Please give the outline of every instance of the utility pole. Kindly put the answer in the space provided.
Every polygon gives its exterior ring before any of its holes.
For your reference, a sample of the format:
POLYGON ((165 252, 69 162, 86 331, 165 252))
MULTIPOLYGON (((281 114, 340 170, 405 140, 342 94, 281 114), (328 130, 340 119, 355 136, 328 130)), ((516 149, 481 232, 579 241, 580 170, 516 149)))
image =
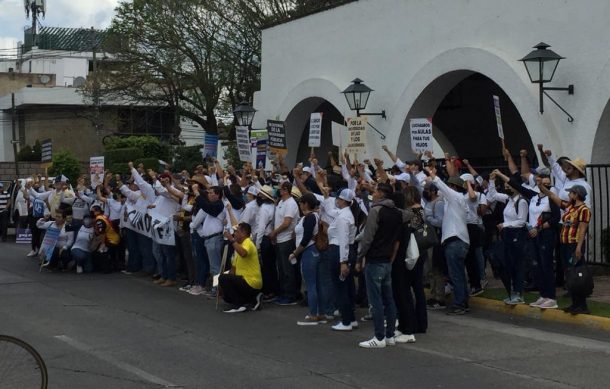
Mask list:
POLYGON ((12 110, 12 138, 11 142, 13 147, 15 166, 15 173, 18 178, 20 176, 19 172, 19 168, 17 156, 17 145, 20 141, 16 139, 16 115, 15 94, 11 92, 12 110))
POLYGON ((96 32, 93 26, 91 27, 92 61, 92 73, 93 81, 92 85, 93 91, 94 115, 94 124, 96 132, 96 136, 100 134, 100 129, 101 125, 100 120, 100 111, 99 90, 99 86, 97 76, 97 39, 96 32))

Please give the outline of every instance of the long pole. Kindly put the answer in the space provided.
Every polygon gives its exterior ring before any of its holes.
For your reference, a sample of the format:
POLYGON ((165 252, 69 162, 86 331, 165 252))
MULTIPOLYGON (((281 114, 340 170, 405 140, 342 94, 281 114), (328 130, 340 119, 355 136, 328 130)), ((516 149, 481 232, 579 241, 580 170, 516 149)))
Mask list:
POLYGON ((11 142, 13 147, 15 166, 15 173, 18 178, 19 176, 19 167, 17 157, 17 145, 18 141, 16 139, 16 115, 15 94, 11 92, 12 110, 12 140, 11 142))

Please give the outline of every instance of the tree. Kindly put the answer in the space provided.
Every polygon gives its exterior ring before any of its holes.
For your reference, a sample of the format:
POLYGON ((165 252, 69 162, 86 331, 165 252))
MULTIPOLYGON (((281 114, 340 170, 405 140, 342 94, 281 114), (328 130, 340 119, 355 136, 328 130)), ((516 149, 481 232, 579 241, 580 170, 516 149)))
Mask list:
POLYGON ((73 153, 69 151, 60 151, 56 153, 53 153, 52 164, 51 168, 49 170, 49 174, 53 176, 62 175, 66 176, 70 181, 72 183, 76 183, 77 179, 81 173, 81 166, 79 161, 73 153))
POLYGON ((196 166, 203 163, 203 158, 200 150, 204 145, 197 145, 195 146, 180 146, 175 148, 174 152, 173 171, 178 172, 185 170, 189 172, 193 172, 196 166))

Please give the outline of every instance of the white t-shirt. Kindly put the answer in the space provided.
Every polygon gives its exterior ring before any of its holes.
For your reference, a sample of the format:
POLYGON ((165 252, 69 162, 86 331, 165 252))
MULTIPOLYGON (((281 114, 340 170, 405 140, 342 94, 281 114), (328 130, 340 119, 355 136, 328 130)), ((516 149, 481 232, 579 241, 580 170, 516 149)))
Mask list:
POLYGON ((284 221, 285 218, 288 217, 292 218, 292 221, 288 228, 285 229, 276 236, 277 243, 281 243, 289 241, 293 238, 293 233, 296 226, 299 220, 299 209, 298 205, 294 199, 291 197, 286 200, 281 200, 278 204, 275 211, 275 219, 274 228, 278 228, 284 221))
POLYGON ((476 201, 471 201, 467 192, 464 196, 468 209, 466 219, 467 224, 483 224, 482 218, 477 212, 480 205, 487 205, 487 198, 484 194, 479 192, 474 192, 478 195, 476 201))

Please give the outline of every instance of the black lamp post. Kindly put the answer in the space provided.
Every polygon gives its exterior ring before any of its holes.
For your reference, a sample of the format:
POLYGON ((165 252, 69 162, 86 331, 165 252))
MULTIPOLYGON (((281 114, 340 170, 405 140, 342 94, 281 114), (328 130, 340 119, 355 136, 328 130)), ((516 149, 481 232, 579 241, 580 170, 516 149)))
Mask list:
POLYGON ((574 118, 549 95, 546 91, 552 90, 561 91, 568 91, 569 95, 574 95, 574 84, 567 87, 544 87, 544 84, 551 82, 558 66, 559 61, 565 58, 550 50, 548 44, 542 42, 535 46, 533 51, 520 60, 524 63, 527 72, 531 82, 539 85, 540 113, 544 114, 543 99, 544 94, 567 115, 569 122, 573 122, 574 118))
POLYGON ((233 113, 236 121, 237 121, 238 125, 242 126, 251 127, 256 111, 247 101, 243 101, 234 109, 233 113))
MULTIPOLYGON (((351 110, 356 111, 358 117, 362 115, 373 116, 380 116, 386 120, 386 113, 384 109, 379 113, 366 113, 360 112, 366 108, 370 94, 373 90, 363 83, 362 79, 356 78, 352 82, 342 93, 344 95, 351 110)), ((368 124, 381 136, 382 140, 387 137, 369 123, 368 124)))

